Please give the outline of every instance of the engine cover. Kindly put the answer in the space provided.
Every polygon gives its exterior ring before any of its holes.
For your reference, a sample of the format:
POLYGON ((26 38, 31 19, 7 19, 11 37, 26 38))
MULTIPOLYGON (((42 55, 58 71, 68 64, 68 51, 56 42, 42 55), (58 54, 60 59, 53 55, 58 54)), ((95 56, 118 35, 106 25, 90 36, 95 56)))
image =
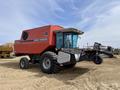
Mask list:
POLYGON ((61 51, 59 51, 58 54, 57 61, 59 64, 72 63, 76 63, 78 61, 75 54, 72 54, 61 51))

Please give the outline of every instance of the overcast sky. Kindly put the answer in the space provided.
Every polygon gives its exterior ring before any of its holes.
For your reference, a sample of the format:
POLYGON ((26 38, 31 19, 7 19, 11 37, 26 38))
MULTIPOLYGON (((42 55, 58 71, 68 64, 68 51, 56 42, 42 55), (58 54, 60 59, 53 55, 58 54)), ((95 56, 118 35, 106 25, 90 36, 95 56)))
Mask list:
POLYGON ((85 33, 82 37, 79 43, 81 47, 85 46, 87 43, 92 44, 96 41, 100 42, 106 45, 111 45, 115 47, 120 47, 120 0, 0 0, 0 44, 13 41, 20 38, 20 37, 22 30, 28 29, 50 24, 59 25, 66 27, 74 27, 79 29, 85 32, 85 33))

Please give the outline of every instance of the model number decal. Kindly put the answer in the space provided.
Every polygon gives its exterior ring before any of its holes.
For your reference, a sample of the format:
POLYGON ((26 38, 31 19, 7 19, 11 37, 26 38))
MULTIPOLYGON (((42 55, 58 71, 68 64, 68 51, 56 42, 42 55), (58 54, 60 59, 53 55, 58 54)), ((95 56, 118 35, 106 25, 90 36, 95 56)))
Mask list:
POLYGON ((32 40, 36 42, 43 41, 47 41, 49 39, 47 38, 40 38, 38 39, 32 40))

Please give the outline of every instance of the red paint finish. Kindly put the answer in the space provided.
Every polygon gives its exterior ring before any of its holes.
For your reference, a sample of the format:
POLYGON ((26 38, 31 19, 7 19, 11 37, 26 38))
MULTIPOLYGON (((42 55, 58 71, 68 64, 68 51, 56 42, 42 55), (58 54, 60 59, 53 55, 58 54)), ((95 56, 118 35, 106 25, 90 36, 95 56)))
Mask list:
POLYGON ((51 47, 55 47, 55 41, 56 39, 54 31, 57 30, 64 29, 60 26, 54 25, 48 25, 50 26, 45 26, 33 29, 27 30, 24 31, 28 33, 28 38, 25 40, 23 40, 22 35, 20 40, 16 40, 14 46, 15 55, 16 54, 39 54, 46 50, 47 49, 51 47))

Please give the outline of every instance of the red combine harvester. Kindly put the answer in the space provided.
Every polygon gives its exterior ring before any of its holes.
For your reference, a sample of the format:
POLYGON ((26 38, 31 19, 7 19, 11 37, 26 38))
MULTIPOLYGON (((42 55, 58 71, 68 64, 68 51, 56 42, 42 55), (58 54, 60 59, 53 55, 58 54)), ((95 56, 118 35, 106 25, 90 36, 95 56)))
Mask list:
MULTIPOLYGON (((33 29, 23 31, 22 34, 22 35, 20 40, 16 40, 14 46, 15 55, 17 56, 21 56, 28 55, 29 57, 30 58, 22 57, 19 64, 21 69, 26 69, 29 67, 29 63, 34 63, 32 64, 39 63, 40 63, 40 67, 42 71, 49 74, 52 73, 57 73, 60 69, 61 66, 70 67, 71 67, 75 66, 76 62, 82 61, 81 59, 80 61, 80 56, 84 56, 84 52, 86 52, 82 49, 78 49, 77 46, 78 36, 82 34, 83 34, 83 32, 74 28, 64 28, 60 26, 54 25, 48 25, 50 26, 45 26, 33 29)), ((98 56, 97 56, 95 52, 94 57, 94 61, 96 64, 100 64, 102 63, 102 59, 98 56)))

